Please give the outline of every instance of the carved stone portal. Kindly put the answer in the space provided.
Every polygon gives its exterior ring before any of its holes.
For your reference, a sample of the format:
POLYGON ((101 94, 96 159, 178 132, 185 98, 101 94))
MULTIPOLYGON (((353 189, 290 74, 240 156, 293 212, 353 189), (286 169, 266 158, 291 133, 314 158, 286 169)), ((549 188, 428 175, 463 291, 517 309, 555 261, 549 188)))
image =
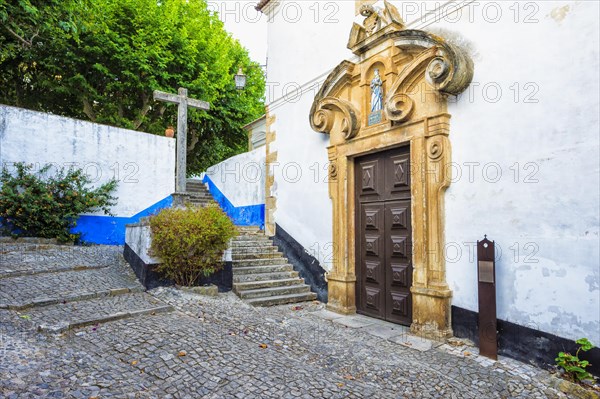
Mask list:
POLYGON ((444 244, 444 193, 450 182, 449 165, 451 161, 451 149, 448 137, 450 116, 447 112, 447 95, 459 95, 469 86, 473 75, 473 63, 465 53, 442 38, 423 31, 406 29, 398 11, 385 1, 384 11, 367 4, 360 11, 365 18, 364 25, 354 23, 348 46, 359 58, 359 62, 344 61, 332 71, 314 100, 310 114, 311 127, 316 131, 330 135, 329 158, 331 163, 330 170, 329 190, 333 205, 333 268, 328 275, 329 295, 328 307, 335 312, 351 314, 356 312, 355 293, 355 230, 354 157, 409 144, 413 174, 411 178, 413 255, 413 319, 411 330, 415 333, 439 337, 451 335, 450 310, 452 294, 446 282, 445 263, 442 251, 444 244), (375 70, 379 70, 384 96, 382 116, 375 121, 369 119, 371 108, 371 83, 375 70))

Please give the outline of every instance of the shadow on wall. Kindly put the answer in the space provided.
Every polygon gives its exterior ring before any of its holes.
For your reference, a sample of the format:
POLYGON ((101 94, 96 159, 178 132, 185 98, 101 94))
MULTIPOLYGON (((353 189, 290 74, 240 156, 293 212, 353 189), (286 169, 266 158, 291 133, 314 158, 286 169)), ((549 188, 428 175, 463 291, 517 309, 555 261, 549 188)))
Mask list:
POLYGON ((311 291, 317 294, 317 299, 326 304, 328 300, 328 287, 325 278, 326 271, 321 267, 319 262, 316 258, 309 254, 303 246, 299 243, 280 226, 276 224, 276 234, 273 238, 274 243, 293 266, 294 270, 298 271, 301 278, 305 279, 305 283, 311 287, 311 291))

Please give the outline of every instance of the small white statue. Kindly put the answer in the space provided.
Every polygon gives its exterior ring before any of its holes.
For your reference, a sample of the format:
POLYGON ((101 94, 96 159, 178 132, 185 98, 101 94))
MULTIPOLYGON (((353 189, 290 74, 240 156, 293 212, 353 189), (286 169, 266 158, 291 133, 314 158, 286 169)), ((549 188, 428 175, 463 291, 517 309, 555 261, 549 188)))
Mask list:
POLYGON ((383 83, 379 74, 379 69, 374 69, 374 77, 372 80, 370 85, 371 89, 371 112, 377 112, 383 110, 383 86, 382 88, 383 83))

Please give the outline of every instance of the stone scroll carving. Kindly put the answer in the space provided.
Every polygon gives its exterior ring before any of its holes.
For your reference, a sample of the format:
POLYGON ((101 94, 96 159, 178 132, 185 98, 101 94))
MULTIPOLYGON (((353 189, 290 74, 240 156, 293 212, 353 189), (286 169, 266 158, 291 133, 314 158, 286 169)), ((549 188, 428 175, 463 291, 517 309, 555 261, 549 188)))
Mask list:
POLYGON ((335 113, 339 112, 342 116, 340 120, 341 125, 340 129, 346 140, 350 139, 356 136, 360 128, 359 120, 357 115, 358 113, 352 104, 347 101, 333 97, 325 97, 319 101, 311 119, 311 125, 316 132, 329 133, 332 128, 336 118, 335 113))
POLYGON ((360 116, 359 112, 351 102, 329 94, 338 94, 342 87, 350 82, 355 64, 348 61, 344 61, 333 70, 321 88, 314 101, 310 112, 310 122, 312 129, 318 132, 329 134, 333 128, 337 117, 339 120, 339 125, 341 132, 346 140, 350 139, 356 136, 360 129, 360 116))

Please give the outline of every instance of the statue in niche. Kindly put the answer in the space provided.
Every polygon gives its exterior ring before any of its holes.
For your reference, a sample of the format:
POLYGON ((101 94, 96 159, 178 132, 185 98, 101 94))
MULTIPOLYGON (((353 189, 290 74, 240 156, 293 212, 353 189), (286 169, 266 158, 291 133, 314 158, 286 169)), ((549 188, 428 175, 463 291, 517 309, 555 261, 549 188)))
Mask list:
POLYGON ((374 77, 372 80, 370 85, 371 89, 371 113, 378 112, 383 109, 383 83, 379 73, 379 69, 374 69, 374 77))

